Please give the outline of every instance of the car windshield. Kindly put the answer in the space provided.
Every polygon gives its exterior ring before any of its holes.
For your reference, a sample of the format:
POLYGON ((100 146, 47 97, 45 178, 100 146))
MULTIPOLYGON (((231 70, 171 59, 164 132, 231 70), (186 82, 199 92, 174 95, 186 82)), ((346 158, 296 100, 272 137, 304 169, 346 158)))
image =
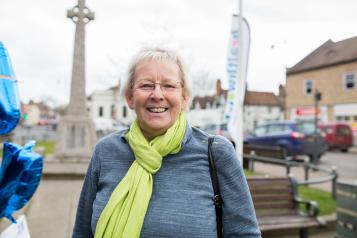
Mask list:
POLYGON ((220 130, 227 131, 227 124, 221 124, 220 126, 220 130))
MULTIPOLYGON (((315 126, 314 123, 298 123, 296 126, 299 132, 306 134, 314 134, 315 130, 315 126)), ((319 127, 318 129, 317 127, 317 132, 320 133, 319 127)))

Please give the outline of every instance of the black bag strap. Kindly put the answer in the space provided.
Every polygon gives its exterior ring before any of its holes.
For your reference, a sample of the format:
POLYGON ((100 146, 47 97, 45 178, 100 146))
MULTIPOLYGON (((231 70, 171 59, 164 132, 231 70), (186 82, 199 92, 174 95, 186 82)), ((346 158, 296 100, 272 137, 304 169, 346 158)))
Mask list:
POLYGON ((218 179, 212 152, 212 145, 214 138, 215 137, 209 137, 208 140, 208 152, 209 166, 211 178, 214 194, 214 202, 216 214, 217 232, 217 236, 218 238, 222 238, 223 237, 222 230, 222 200, 219 187, 218 179))

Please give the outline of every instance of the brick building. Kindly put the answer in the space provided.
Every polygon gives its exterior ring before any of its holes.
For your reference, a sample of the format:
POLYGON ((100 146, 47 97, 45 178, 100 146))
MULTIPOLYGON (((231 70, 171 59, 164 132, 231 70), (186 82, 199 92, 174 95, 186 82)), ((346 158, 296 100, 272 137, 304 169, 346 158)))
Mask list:
POLYGON ((350 124, 357 131, 357 84, 356 80, 357 76, 357 37, 351 38, 336 42, 329 40, 327 41, 292 67, 287 69, 286 90, 286 113, 287 119, 297 120, 301 119, 304 120, 312 119, 315 113, 314 106, 314 95, 317 89, 321 93, 322 97, 317 111, 319 120, 324 122, 339 121, 344 121, 350 124))

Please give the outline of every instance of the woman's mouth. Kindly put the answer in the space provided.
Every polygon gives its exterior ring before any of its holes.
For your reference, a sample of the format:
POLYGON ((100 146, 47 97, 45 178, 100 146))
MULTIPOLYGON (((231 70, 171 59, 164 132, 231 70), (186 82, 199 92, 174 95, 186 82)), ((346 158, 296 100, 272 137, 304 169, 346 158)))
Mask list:
POLYGON ((162 107, 150 107, 146 109, 149 111, 155 113, 160 113, 164 112, 168 110, 168 108, 162 107))

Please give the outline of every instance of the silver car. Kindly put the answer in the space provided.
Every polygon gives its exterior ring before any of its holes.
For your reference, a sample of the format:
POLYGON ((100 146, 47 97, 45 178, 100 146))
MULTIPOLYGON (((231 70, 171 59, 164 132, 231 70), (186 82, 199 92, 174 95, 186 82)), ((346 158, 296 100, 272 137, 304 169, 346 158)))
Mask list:
POLYGON ((206 125, 202 127, 202 130, 210 134, 215 135, 220 135, 225 137, 229 140, 230 140, 234 147, 235 145, 235 144, 233 140, 228 131, 227 124, 228 123, 223 123, 217 124, 209 123, 211 124, 206 124, 206 125))

